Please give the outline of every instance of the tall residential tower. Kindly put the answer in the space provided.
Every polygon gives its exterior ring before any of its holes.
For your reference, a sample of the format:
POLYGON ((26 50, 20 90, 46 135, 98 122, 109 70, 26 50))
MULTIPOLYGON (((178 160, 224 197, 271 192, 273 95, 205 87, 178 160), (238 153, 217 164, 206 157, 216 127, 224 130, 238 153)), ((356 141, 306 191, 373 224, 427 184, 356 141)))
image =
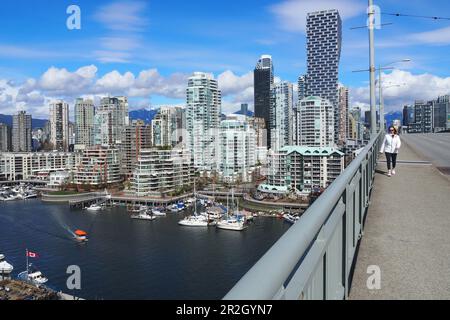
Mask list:
POLYGON ((282 148, 283 146, 292 144, 293 112, 293 85, 287 81, 282 81, 275 84, 272 90, 270 116, 270 131, 271 141, 270 143, 271 149, 278 150, 282 148))
POLYGON ((218 153, 217 155, 216 140, 220 122, 221 110, 221 92, 218 88, 218 82, 214 79, 212 74, 196 72, 188 79, 188 86, 186 90, 186 100, 187 104, 186 111, 186 120, 189 143, 189 147, 193 155, 194 161, 194 166, 202 170, 210 171, 216 168, 218 153))
MULTIPOLYGON (((341 49, 342 33, 342 23, 338 10, 328 10, 308 13, 307 18, 307 75, 306 96, 315 96, 329 101, 333 107, 335 120, 339 118, 338 97, 338 73, 341 49)), ((334 130, 334 141, 337 142, 339 130, 334 130)))
POLYGON ((262 55, 258 61, 256 66, 254 70, 254 105, 255 117, 264 118, 266 126, 267 132, 267 144, 269 148, 271 139, 270 130, 271 126, 270 121, 271 95, 271 91, 273 87, 274 83, 274 79, 272 57, 269 55, 262 55))
POLYGON ((77 98, 75 104, 75 134, 76 138, 75 140, 75 144, 87 146, 93 145, 94 141, 94 104, 92 100, 88 99, 77 98))
POLYGON ((15 152, 27 152, 31 151, 32 147, 32 116, 24 111, 20 111, 19 113, 13 116, 12 139, 12 150, 15 152))

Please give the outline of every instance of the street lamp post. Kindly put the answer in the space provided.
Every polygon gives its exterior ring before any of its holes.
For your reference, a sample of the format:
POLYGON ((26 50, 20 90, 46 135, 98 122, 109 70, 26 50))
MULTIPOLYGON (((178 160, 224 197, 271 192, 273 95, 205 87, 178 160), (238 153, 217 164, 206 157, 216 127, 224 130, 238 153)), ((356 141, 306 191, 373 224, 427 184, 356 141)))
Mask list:
POLYGON ((369 33, 369 59, 370 64, 369 68, 370 74, 370 97, 371 131, 371 136, 373 136, 377 133, 376 120, 376 114, 375 81, 375 65, 374 34, 374 16, 375 12, 374 11, 373 0, 368 0, 368 6, 369 4, 368 13, 368 19, 369 27, 368 25, 369 33))

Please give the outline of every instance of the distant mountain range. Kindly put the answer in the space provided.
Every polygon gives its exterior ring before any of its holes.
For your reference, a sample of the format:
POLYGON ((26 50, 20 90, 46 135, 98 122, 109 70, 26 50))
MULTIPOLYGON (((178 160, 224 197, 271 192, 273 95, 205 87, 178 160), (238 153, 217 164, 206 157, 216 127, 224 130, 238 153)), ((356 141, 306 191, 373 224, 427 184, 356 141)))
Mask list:
POLYGON ((402 111, 392 111, 386 114, 385 113, 385 118, 387 126, 393 125, 392 124, 395 119, 396 120, 400 120, 402 123, 403 115, 402 111))
MULTIPOLYGON (((139 119, 144 120, 145 124, 150 124, 152 120, 155 116, 158 113, 159 109, 149 109, 151 110, 143 109, 135 110, 129 112, 129 116, 130 120, 135 120, 139 119)), ((397 120, 397 119, 402 121, 403 116, 401 111, 393 111, 385 114, 385 118, 388 126, 392 124, 393 120, 397 120)), ((48 120, 45 119, 38 119, 32 118, 32 129, 39 128, 43 128, 48 120)), ((4 123, 12 127, 12 115, 6 115, 0 114, 0 123, 4 123)), ((254 116, 254 112, 247 110, 247 116, 254 116)), ((242 114, 241 110, 235 112, 232 114, 242 114)))
MULTIPOLYGON (((147 124, 151 123, 151 121, 157 113, 158 113, 159 109, 153 109, 149 110, 145 109, 140 109, 138 110, 134 110, 129 112, 129 116, 130 120, 135 120, 139 119, 143 120, 147 124)), ((248 110, 247 112, 247 116, 253 116, 254 114, 252 111, 248 110)), ((241 110, 239 110, 233 113, 234 114, 242 114, 241 110)), ((222 114, 222 118, 226 118, 224 114, 222 114)))
MULTIPOLYGON (((254 116, 254 112, 249 110, 247 110, 247 115, 248 117, 252 117, 254 116)), ((242 114, 242 110, 239 110, 233 113, 236 114, 240 115, 242 114)))
MULTIPOLYGON (((145 121, 148 125, 157 113, 159 109, 155 110, 149 110, 141 109, 139 110, 134 110, 129 112, 129 113, 130 120, 140 119, 145 121)), ((48 120, 46 119, 38 119, 32 118, 32 129, 41 128, 43 128, 48 120)), ((12 126, 13 118, 11 115, 8 115, 0 114, 0 123, 4 123, 8 125, 8 126, 12 126)))
POLYGON ((149 109, 151 110, 144 109, 140 109, 138 110, 134 110, 129 112, 129 116, 130 120, 135 120, 139 119, 144 121, 146 124, 150 124, 155 115, 158 113, 159 109, 149 109))
MULTIPOLYGON (((36 119, 32 118, 32 129, 39 128, 43 128, 45 125, 47 121, 46 119, 36 119)), ((4 123, 8 125, 8 126, 12 126, 12 121, 13 123, 12 116, 10 115, 6 115, 0 114, 0 123, 4 123)))

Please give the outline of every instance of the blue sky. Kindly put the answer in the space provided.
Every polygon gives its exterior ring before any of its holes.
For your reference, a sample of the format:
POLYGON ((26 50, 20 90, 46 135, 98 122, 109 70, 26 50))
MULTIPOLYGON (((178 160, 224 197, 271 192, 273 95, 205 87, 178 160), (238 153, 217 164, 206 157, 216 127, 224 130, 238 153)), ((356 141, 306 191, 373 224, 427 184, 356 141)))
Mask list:
MULTIPOLYGON (((83 95, 97 97, 106 94, 129 94, 132 109, 168 103, 183 104, 187 76, 195 71, 212 72, 218 78, 223 94, 223 110, 227 112, 237 109, 241 102, 252 103, 253 92, 251 72, 260 54, 272 54, 276 75, 281 79, 295 82, 299 74, 306 72, 305 23, 306 12, 329 8, 338 8, 343 18, 343 44, 340 69, 340 82, 350 87, 351 105, 367 108, 367 73, 352 73, 352 70, 368 68, 367 29, 349 29, 366 23, 366 0, 280 0, 215 1, 207 0, 185 1, 139 1, 45 0, 35 1, 16 0, 2 3, 0 22, 3 31, 0 35, 0 113, 12 113, 19 109, 25 109, 39 116, 48 114, 48 101, 60 97, 71 103, 75 97, 83 95), (81 30, 67 30, 67 6, 77 4, 81 10, 81 30)), ((410 103, 415 99, 430 99, 440 94, 450 94, 450 21, 397 17, 381 15, 381 23, 394 23, 376 31, 376 62, 382 64, 409 57, 413 62, 396 64, 397 70, 387 72, 384 77, 386 84, 403 84, 385 89, 387 110, 401 109, 403 103, 410 103)), ((442 0, 415 0, 405 1, 384 0, 376 2, 382 12, 437 16, 450 16, 450 2, 442 0)))

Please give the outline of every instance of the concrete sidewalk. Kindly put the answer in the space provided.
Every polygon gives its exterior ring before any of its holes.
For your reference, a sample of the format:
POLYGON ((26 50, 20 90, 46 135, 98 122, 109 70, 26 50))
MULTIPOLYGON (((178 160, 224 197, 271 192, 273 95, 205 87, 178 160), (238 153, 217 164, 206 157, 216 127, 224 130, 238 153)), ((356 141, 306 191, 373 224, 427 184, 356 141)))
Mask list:
MULTIPOLYGON (((363 235, 356 264, 350 295, 350 299, 450 299, 450 180, 430 164, 425 163, 421 164, 401 163, 397 165, 397 174, 392 177, 386 176, 387 169, 385 163, 379 163, 363 235), (381 270, 381 290, 368 290, 366 283, 369 275, 366 268, 371 265, 378 265, 381 270)), ((403 143, 399 157, 399 161, 425 161, 407 143, 403 143)), ((379 160, 385 160, 382 155, 379 160)))

